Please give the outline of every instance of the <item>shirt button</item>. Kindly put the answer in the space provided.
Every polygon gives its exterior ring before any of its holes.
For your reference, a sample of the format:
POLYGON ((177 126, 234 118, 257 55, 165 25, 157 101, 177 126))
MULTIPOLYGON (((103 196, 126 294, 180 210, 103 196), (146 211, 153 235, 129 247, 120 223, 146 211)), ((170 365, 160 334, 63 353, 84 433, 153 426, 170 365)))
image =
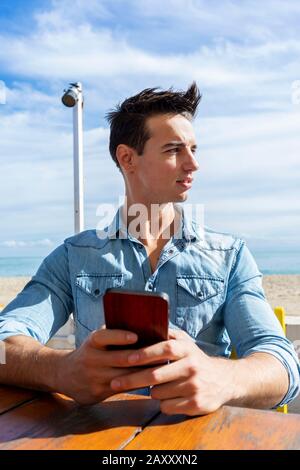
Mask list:
POLYGON ((168 250, 170 251, 167 253, 172 254, 174 253, 174 249, 170 249, 172 250, 168 250))
POLYGON ((152 290, 153 289, 153 285, 154 284, 150 283, 148 285, 149 290, 152 290))
POLYGON ((100 291, 98 288, 94 290, 94 294, 97 295, 99 295, 100 291))
POLYGON ((142 250, 143 249, 143 245, 138 245, 139 249, 142 250))

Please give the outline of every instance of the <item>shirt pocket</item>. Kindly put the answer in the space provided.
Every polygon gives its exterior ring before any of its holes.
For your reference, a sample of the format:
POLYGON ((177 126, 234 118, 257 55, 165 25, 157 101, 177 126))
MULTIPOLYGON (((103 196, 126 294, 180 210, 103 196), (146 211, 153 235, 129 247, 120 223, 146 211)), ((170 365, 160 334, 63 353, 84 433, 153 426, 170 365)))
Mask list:
POLYGON ((222 305, 224 289, 224 279, 211 278, 194 275, 181 275, 176 277, 176 315, 175 324, 185 331, 195 339, 200 332, 207 328, 218 309, 222 305))
POLYGON ((79 325, 91 331, 100 328, 105 323, 103 303, 103 296, 107 288, 118 288, 124 285, 124 274, 98 274, 96 275, 78 275, 76 279, 76 303, 75 322, 77 321, 79 325))

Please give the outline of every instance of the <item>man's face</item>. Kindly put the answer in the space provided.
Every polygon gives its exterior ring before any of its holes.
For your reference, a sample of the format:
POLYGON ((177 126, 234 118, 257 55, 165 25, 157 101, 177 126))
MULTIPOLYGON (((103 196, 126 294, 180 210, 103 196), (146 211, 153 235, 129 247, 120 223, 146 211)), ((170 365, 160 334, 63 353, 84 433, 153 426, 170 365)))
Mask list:
POLYGON ((197 170, 199 166, 195 158, 196 146, 195 134, 191 122, 183 115, 160 115, 152 117, 147 120, 147 126, 150 133, 150 137, 145 144, 143 155, 136 157, 135 188, 145 201, 153 203, 180 202, 186 200, 188 190, 192 187, 193 172, 197 170))

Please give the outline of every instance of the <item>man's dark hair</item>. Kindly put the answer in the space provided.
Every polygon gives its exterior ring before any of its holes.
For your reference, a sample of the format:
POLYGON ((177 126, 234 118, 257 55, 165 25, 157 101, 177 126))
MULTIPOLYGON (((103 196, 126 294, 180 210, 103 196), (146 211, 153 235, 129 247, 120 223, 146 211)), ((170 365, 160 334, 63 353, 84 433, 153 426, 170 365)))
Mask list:
POLYGON ((191 120, 195 117, 198 105, 201 99, 201 95, 195 81, 189 87, 186 92, 180 91, 175 91, 171 88, 165 91, 157 91, 159 88, 149 88, 145 89, 136 95, 127 99, 122 103, 117 105, 115 109, 107 113, 106 117, 110 125, 110 136, 109 147, 110 153, 117 166, 120 167, 116 156, 116 151, 119 144, 125 144, 135 149, 140 156, 143 152, 146 141, 150 138, 150 133, 146 125, 146 120, 154 115, 165 114, 180 114, 191 120))

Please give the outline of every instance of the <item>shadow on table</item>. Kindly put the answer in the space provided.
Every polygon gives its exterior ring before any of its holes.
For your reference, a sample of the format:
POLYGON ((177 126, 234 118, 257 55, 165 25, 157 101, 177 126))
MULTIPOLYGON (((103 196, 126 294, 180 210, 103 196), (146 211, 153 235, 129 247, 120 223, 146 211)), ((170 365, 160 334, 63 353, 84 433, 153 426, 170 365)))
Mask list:
MULTIPOLYGON (((31 442, 31 446, 34 446, 32 440, 52 438, 64 438, 69 439, 75 436, 83 441, 89 436, 97 432, 97 440, 101 439, 101 434, 111 441, 116 438, 114 429, 119 428, 118 435, 125 440, 140 432, 146 425, 151 426, 151 422, 160 414, 159 402, 143 396, 125 395, 116 395, 101 403, 89 406, 81 406, 64 396, 57 394, 52 395, 41 393, 39 398, 10 411, 0 417, 0 442, 3 448, 24 448, 24 444, 31 442), (107 433, 110 429, 112 433, 107 433)), ((183 416, 176 416, 176 423, 187 418, 183 416)), ((41 449, 46 447, 41 444, 41 449)))

